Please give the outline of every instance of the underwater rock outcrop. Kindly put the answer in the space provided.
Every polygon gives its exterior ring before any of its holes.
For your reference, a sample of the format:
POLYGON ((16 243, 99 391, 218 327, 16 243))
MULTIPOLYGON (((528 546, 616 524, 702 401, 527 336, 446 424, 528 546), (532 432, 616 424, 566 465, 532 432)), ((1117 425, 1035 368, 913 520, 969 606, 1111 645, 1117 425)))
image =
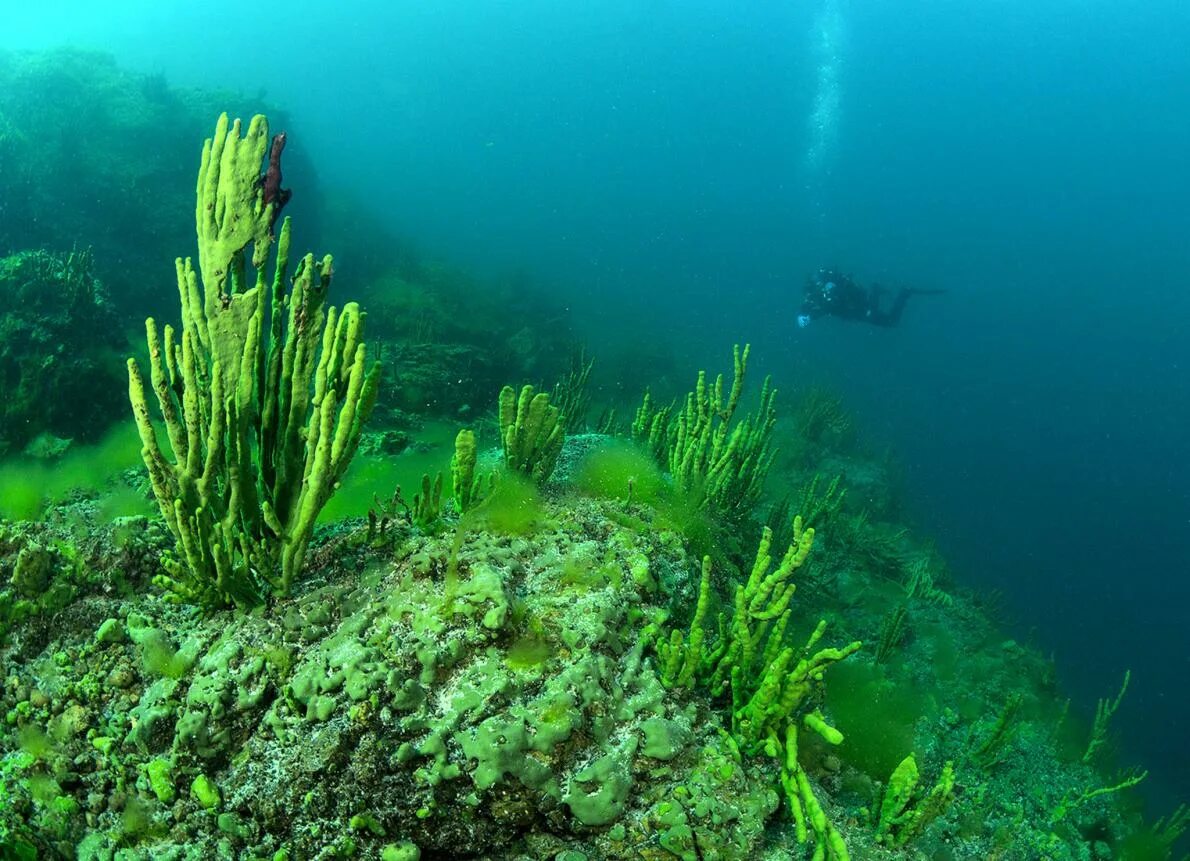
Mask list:
MULTIPOLYGON (((162 75, 149 75, 122 69, 110 54, 92 50, 61 48, 41 51, 0 51, 0 256, 33 247, 61 253, 76 247, 93 249, 96 272, 108 287, 122 320, 129 323, 142 315, 145 303, 156 302, 169 283, 161 265, 193 241, 193 207, 183 190, 193 187, 193 159, 212 119, 229 103, 227 92, 172 87, 162 75)), ((317 178, 299 147, 286 150, 292 174, 300 174, 305 195, 315 198, 317 178)), ((259 98, 235 97, 233 102, 249 113, 266 108, 259 98)), ((308 226, 317 215, 313 210, 303 217, 308 226)))
POLYGON ((116 357, 127 349, 112 304, 94 272, 92 255, 87 251, 56 253, 36 250, 20 252, 0 259, 0 405, 0 455, 19 453, 39 436, 96 441, 124 411, 119 390, 116 357))
MULTIPOLYGON (((872 583, 862 606, 855 574, 835 568, 807 572, 801 539, 789 562, 773 569, 724 559, 719 577, 707 578, 663 492, 651 504, 588 496, 555 482, 543 497, 497 491, 460 518, 450 512, 430 531, 401 519, 382 534, 357 521, 327 531, 312 552, 308 575, 266 612, 217 611, 162 601, 147 584, 165 531, 140 539, 148 521, 89 527, 86 540, 70 538, 62 524, 89 520, 62 510, 50 534, 10 528, 0 543, 0 570, 22 595, 35 588, 64 598, 12 622, 0 658, 0 846, 15 858, 152 859, 485 859, 507 861, 807 858, 817 844, 827 857, 888 860, 921 857, 1037 859, 1109 858, 1131 838, 1115 794, 1094 794, 1101 784, 1077 753, 1063 761, 1046 701, 1046 661, 998 635, 970 602, 950 596, 901 597, 872 583), (733 582, 747 593, 750 566, 786 600, 791 569, 803 580, 789 625, 795 652, 818 618, 844 619, 850 634, 880 626, 881 603, 907 602, 911 615, 885 659, 855 653, 809 681, 793 748, 787 727, 778 758, 733 718, 729 704, 701 686, 679 684, 684 674, 653 634, 725 615, 703 640, 710 651, 731 626, 733 582), (800 845, 788 798, 800 797, 812 840, 800 845), (995 704, 1015 696, 1011 712, 995 704)), ((737 717, 750 723, 765 699, 754 694, 737 717)), ((1177 832, 1173 831, 1138 832, 1151 842, 1177 832)))
POLYGON ((370 336, 381 348, 386 367, 378 407, 381 412, 395 411, 467 421, 510 379, 544 381, 561 372, 577 347, 567 311, 554 292, 525 278, 499 278, 480 281, 452 267, 418 260, 414 255, 401 253, 403 241, 369 222, 362 208, 345 215, 352 227, 337 238, 336 248, 345 250, 358 267, 364 257, 361 300, 371 309, 370 336), (359 245, 369 237, 387 252, 382 265, 369 266, 359 245))
POLYGON ((123 844, 126 858, 376 857, 412 845, 426 858, 545 858, 580 846, 586 858, 682 857, 698 845, 706 857, 751 857, 779 800, 765 771, 747 768, 716 715, 698 700, 668 692, 655 672, 640 628, 658 613, 656 581, 684 577, 688 563, 677 534, 615 526, 608 503, 572 499, 564 506, 547 505, 527 534, 493 534, 480 518, 463 522, 443 538, 403 532, 394 545, 362 546, 360 533, 345 534, 320 553, 337 575, 277 604, 267 616, 237 614, 201 619, 191 609, 142 597, 88 628, 76 627, 54 646, 61 660, 35 660, 9 677, 0 707, 25 725, 21 754, 7 766, 44 773, 41 792, 63 800, 45 809, 25 783, 7 783, 9 807, 30 824, 18 830, 43 850, 101 859, 123 844))

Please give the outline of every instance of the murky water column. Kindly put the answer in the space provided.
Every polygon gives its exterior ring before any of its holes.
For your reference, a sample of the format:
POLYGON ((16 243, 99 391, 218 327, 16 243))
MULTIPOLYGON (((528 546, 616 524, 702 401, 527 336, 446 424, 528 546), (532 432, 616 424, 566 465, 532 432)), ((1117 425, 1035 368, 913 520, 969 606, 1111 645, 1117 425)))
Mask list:
POLYGON ((807 143, 803 164, 807 188, 815 188, 830 174, 836 151, 842 95, 842 77, 846 37, 845 3, 840 0, 823 0, 810 32, 810 49, 814 64, 815 86, 813 103, 808 118, 807 143))

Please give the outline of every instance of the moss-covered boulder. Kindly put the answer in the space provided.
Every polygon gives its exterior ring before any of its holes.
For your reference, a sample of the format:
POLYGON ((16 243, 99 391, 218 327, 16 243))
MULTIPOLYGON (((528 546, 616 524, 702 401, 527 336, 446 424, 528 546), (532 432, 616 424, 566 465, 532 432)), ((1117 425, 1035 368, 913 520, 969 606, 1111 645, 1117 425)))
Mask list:
MULTIPOLYGON (((80 846, 99 859, 123 845, 126 858, 295 857, 381 857, 387 846, 415 846, 424 858, 553 858, 570 850, 590 859, 684 858, 697 850, 722 858, 752 858, 779 803, 771 772, 745 766, 707 701, 663 687, 651 664, 646 628, 662 608, 653 583, 693 568, 676 534, 617 525, 603 501, 572 499, 562 506, 546 500, 529 526, 505 531, 505 517, 485 517, 483 508, 437 538, 407 530, 382 552, 361 544, 363 533, 347 533, 320 550, 321 571, 335 576, 263 613, 206 616, 147 596, 93 615, 95 625, 68 629, 38 657, 11 666, 0 704, 16 726, 40 726, 77 704, 78 731, 52 734, 16 767, 11 792, 26 834, 45 827, 53 804, 34 775, 52 774, 54 795, 78 804, 76 813, 55 813, 53 833, 43 830, 33 842, 49 854, 80 846)), ((21 753, 21 739, 0 734, 0 756, 21 753)))
POLYGON ((113 306, 93 270, 89 252, 55 253, 27 250, 0 259, 0 392, 0 454, 20 451, 41 435, 96 441, 126 409, 126 398, 121 385, 120 354, 127 348, 113 306))

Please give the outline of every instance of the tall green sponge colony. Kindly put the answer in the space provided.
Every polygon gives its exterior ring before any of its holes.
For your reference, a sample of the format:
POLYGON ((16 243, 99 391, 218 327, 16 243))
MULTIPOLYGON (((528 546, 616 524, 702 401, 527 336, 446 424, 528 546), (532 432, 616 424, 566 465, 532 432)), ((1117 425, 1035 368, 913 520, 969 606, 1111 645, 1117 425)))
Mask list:
MULTIPOLYGON (((130 397, 156 499, 176 542, 176 556, 165 559, 166 573, 156 579, 174 598, 211 606, 260 604, 270 592, 284 595, 301 569, 317 516, 348 467, 376 398, 379 367, 367 368, 363 312, 352 302, 340 310, 325 305, 333 269, 330 255, 317 262, 311 253, 298 262, 288 291, 290 223, 284 220, 272 255, 273 228, 280 204, 277 189, 268 189, 262 167, 270 142, 267 120, 258 114, 242 135, 240 120, 230 123, 224 113, 203 150, 197 186, 198 272, 189 258, 175 261, 181 308, 181 329, 146 320, 150 380, 172 457, 165 456, 152 420, 144 379, 135 360, 128 359, 130 397), (266 272, 270 256, 274 257, 271 281, 266 272), (250 245, 253 283, 246 265, 250 245)), ((279 166, 280 147, 274 143, 270 167, 279 166)))
POLYGON ((697 682, 709 688, 713 696, 730 695, 731 735, 740 752, 747 755, 764 755, 777 759, 781 768, 781 783, 793 817, 797 842, 804 843, 813 835, 814 857, 832 861, 850 861, 841 833, 827 817, 798 758, 799 725, 831 745, 841 745, 844 736, 814 706, 825 669, 857 652, 863 644, 856 640, 840 648, 817 646, 826 631, 826 620, 820 621, 801 649, 786 644, 785 636, 792 615, 790 604, 796 588, 792 576, 804 566, 814 544, 815 532, 800 515, 793 517, 791 542, 777 566, 773 568, 772 529, 765 526, 748 580, 736 584, 734 606, 730 621, 722 614, 718 623, 718 636, 711 637, 706 625, 711 595, 711 560, 704 558, 696 608, 688 633, 675 629, 655 642, 662 683, 668 687, 693 687, 697 682))
POLYGON ((476 471, 478 452, 475 433, 468 429, 459 430, 456 437, 454 454, 451 461, 452 493, 456 506, 460 513, 464 513, 480 500, 482 490, 476 471))

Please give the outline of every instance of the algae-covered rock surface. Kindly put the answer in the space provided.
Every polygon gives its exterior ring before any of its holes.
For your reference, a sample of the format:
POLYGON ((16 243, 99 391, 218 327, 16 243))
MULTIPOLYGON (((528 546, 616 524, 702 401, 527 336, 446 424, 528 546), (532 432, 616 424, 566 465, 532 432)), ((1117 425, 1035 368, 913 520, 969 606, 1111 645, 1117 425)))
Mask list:
MULTIPOLYGON (((0 846, 18 858, 742 859, 811 857, 814 838, 800 844, 776 758, 742 750, 724 698, 665 679, 655 642, 691 621, 700 571, 683 519, 664 490, 650 503, 580 493, 564 478, 542 498, 527 488, 506 511, 498 500, 424 530, 398 518, 384 528, 349 520, 321 532, 305 577, 293 594, 259 610, 209 612, 167 601, 149 583, 165 532, 145 517, 105 526, 84 498, 61 508, 38 528, 5 526, 0 558, 7 612, 0 699, 0 846)), ((827 670, 813 703, 846 737, 834 746, 807 729, 801 738, 801 773, 853 858, 1112 858, 1134 830, 1112 793, 1079 800, 1101 784, 1077 752, 1065 756, 1047 661, 1001 636, 978 606, 937 586, 915 596, 848 566, 823 546, 821 564, 804 571, 793 627, 829 618, 828 639, 870 635, 870 647, 827 670), (942 809, 902 844, 895 827, 880 836, 882 800, 897 764, 914 753, 921 781, 911 811, 950 762, 956 777, 942 809), (881 647, 886 605, 911 613, 881 647)), ((751 561, 716 553, 711 609, 729 611, 731 590, 751 561)), ((584 436, 576 470, 601 450, 584 436)), ((901 533, 898 559, 913 558, 912 540, 901 533)))
POLYGON ((433 537, 409 534, 368 545, 362 532, 342 531, 320 549, 323 575, 266 614, 207 616, 147 596, 118 604, 99 596, 83 599, 51 643, 33 626, 17 626, 5 647, 4 826, 48 853, 103 858, 125 846, 123 857, 268 857, 282 849, 293 857, 391 857, 395 847, 417 846, 423 857, 552 857, 567 849, 607 858, 668 857, 697 845, 712 857, 746 857, 758 850, 779 798, 765 770, 745 768, 709 704, 669 693, 658 679, 640 632, 660 610, 657 580, 679 578, 690 563, 675 532, 631 530, 609 519, 606 503, 585 500, 576 505, 545 505, 519 534, 495 533, 478 520, 433 537))

